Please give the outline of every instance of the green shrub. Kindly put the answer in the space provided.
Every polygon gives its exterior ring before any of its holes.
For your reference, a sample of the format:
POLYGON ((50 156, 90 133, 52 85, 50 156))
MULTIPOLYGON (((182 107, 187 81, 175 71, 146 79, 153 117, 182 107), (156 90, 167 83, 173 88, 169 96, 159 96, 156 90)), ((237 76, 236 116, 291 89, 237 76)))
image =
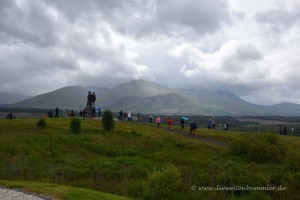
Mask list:
POLYGON ((81 129, 81 124, 80 119, 76 118, 72 118, 70 125, 71 132, 75 134, 76 134, 80 133, 81 129))
POLYGON ((46 122, 44 118, 42 118, 38 120, 37 125, 38 128, 42 129, 46 127, 46 122))
POLYGON ((263 133, 261 134, 254 134, 235 141, 231 144, 230 148, 230 152, 234 155, 238 155, 246 156, 249 160, 254 161, 260 163, 278 163, 283 161, 287 151, 287 148, 285 144, 280 138, 280 137, 274 134, 268 133, 263 133))
POLYGON ((104 130, 109 131, 113 130, 115 126, 115 121, 114 123, 112 112, 108 110, 105 110, 103 115, 102 122, 104 130))
POLYGON ((161 170, 156 169, 148 175, 148 179, 146 185, 146 192, 145 199, 172 199, 176 193, 180 188, 182 183, 182 180, 180 171, 176 166, 172 165, 168 165, 167 167, 161 170))

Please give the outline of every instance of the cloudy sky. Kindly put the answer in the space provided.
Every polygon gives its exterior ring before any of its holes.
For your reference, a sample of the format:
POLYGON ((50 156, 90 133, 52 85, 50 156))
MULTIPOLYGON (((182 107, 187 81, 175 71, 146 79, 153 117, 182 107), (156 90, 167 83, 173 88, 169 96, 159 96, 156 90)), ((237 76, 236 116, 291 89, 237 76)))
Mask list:
POLYGON ((267 105, 284 102, 300 103, 300 43, 300 0, 143 0, 19 0, 0 0, 0 91, 35 95, 71 85, 112 87, 133 79, 142 79, 159 83, 171 87, 188 87, 231 91, 250 102, 267 105))

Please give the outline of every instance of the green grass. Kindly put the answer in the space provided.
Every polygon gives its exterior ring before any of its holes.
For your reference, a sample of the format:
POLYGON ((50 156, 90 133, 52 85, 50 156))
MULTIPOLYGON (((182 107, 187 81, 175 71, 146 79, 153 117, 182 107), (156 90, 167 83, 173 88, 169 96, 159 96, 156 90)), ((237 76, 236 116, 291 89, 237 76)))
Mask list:
MULTIPOLYGON (((0 185, 8 184, 10 188, 19 183, 33 191, 48 182, 50 193, 52 184, 57 184, 64 189, 70 186, 82 188, 73 194, 58 196, 62 199, 77 199, 81 195, 82 199, 99 199, 88 194, 89 193, 97 195, 97 191, 133 198, 147 199, 152 196, 147 194, 149 180, 148 176, 156 169, 163 169, 171 164, 179 169, 182 183, 178 190, 172 192, 171 199, 255 199, 258 195, 268 199, 293 199, 299 190, 300 158, 300 138, 291 136, 279 136, 289 149, 280 162, 274 163, 257 163, 242 155, 236 155, 230 152, 228 147, 221 146, 201 140, 197 140, 155 127, 155 125, 139 125, 135 123, 117 123, 113 132, 102 131, 102 123, 98 120, 81 120, 81 132, 76 135, 72 134, 70 128, 70 119, 46 119, 47 126, 43 129, 36 128, 37 119, 0 120, 0 179, 13 181, 10 186, 8 181, 1 181, 0 185), (190 186, 212 186, 223 185, 228 186, 232 185, 249 186, 284 185, 288 190, 282 191, 192 191, 190 186), (33 181, 38 183, 28 182, 33 181)), ((225 142, 229 144, 246 137, 250 134, 238 132, 210 130, 198 128, 197 133, 201 136, 225 142)), ((185 128, 184 132, 187 136, 189 129, 185 128)), ((180 130, 179 126, 175 126, 173 130, 180 130)), ((58 192, 53 190, 53 194, 57 196, 58 192)))

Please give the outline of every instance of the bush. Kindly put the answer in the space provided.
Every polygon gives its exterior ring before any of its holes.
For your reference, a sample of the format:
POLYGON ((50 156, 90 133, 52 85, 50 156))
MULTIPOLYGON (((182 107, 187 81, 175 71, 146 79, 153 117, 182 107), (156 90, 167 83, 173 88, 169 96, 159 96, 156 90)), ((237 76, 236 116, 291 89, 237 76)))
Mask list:
POLYGON ((43 129, 46 127, 46 122, 44 118, 42 118, 38 120, 37 125, 38 128, 43 129))
POLYGON ((234 155, 242 155, 246 156, 249 160, 254 161, 260 163, 278 163, 282 162, 286 154, 287 150, 287 148, 285 144, 280 138, 280 137, 274 134, 268 133, 264 133, 262 134, 254 134, 250 136, 237 140, 232 143, 230 147, 230 152, 234 155))
POLYGON ((145 199, 172 199, 180 187, 182 183, 182 180, 180 171, 176 166, 172 165, 168 165, 165 169, 159 170, 155 169, 153 172, 148 175, 148 180, 146 184, 146 194, 145 199))
POLYGON ((72 118, 70 125, 71 132, 75 134, 76 134, 80 133, 81 129, 81 124, 80 119, 76 118, 72 118))
POLYGON ((102 122, 104 130, 109 131, 113 130, 115 126, 115 121, 114 123, 112 112, 108 110, 105 110, 103 115, 102 122))

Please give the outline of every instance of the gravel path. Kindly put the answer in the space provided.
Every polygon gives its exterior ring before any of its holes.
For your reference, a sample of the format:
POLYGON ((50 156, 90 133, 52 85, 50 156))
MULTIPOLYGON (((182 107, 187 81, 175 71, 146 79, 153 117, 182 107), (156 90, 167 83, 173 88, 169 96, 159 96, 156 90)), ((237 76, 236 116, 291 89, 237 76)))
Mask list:
POLYGON ((44 200, 47 198, 44 198, 32 195, 32 194, 25 193, 20 191, 12 190, 10 189, 0 188, 0 200, 44 200))

